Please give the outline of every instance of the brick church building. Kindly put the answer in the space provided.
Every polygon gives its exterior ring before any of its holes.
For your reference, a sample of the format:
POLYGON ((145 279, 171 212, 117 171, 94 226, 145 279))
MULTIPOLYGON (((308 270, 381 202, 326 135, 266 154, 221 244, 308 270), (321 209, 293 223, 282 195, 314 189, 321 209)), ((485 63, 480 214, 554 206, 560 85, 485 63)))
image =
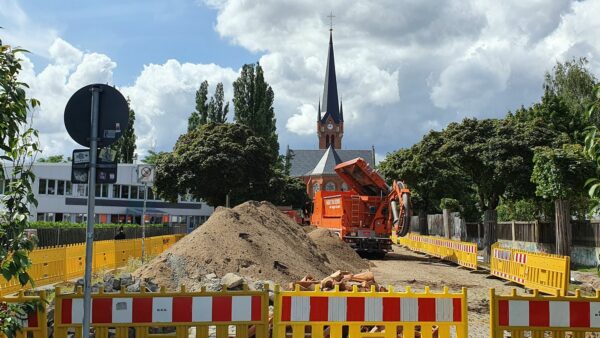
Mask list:
POLYGON ((332 31, 330 30, 329 46, 322 101, 319 102, 316 117, 316 132, 318 140, 318 149, 287 149, 287 157, 290 162, 290 174, 295 177, 301 177, 306 184, 309 197, 313 197, 315 192, 320 190, 335 191, 345 191, 349 188, 336 173, 334 169, 337 164, 360 157, 367 161, 373 167, 375 163, 374 147, 370 150, 353 150, 343 149, 344 123, 344 116, 342 103, 338 100, 338 91, 336 78, 332 31))

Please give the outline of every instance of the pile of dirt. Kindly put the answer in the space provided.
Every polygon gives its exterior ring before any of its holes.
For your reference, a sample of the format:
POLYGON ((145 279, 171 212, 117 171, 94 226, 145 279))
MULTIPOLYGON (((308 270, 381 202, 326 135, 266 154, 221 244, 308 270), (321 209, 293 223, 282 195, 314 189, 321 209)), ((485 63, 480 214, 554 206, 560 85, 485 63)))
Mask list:
POLYGON ((270 203, 250 201, 233 208, 217 208, 213 214, 205 223, 147 264, 136 271, 134 276, 174 289, 183 284, 190 290, 197 290, 206 282, 207 276, 213 281, 215 276, 222 277, 228 273, 234 273, 252 281, 272 281, 283 285, 309 274, 319 278, 325 277, 335 270, 342 268, 352 271, 360 271, 369 267, 352 249, 346 254, 345 264, 340 264, 342 252, 337 246, 333 253, 323 246, 326 242, 334 242, 329 239, 322 240, 323 235, 317 236, 319 245, 315 244, 301 227, 270 203))
POLYGON ((359 271, 368 269, 370 267, 370 263, 361 257, 334 233, 326 229, 318 228, 308 233, 309 238, 315 243, 319 251, 323 253, 327 259, 327 264, 332 270, 353 271, 359 271))

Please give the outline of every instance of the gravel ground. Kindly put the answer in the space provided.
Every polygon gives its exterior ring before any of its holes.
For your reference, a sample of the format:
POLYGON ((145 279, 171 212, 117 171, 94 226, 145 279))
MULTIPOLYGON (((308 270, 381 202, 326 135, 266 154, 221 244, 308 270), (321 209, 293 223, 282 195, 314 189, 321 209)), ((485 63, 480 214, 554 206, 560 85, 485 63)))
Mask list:
POLYGON ((394 246, 394 252, 387 254, 384 260, 371 260, 374 265, 371 269, 374 273, 377 281, 381 284, 393 285, 396 290, 404 290, 406 286, 410 286, 414 291, 423 291, 425 286, 429 286, 433 292, 441 292, 443 286, 447 286, 450 292, 460 292, 462 287, 467 287, 469 326, 469 337, 478 338, 489 336, 489 288, 495 288, 497 294, 509 294, 513 288, 520 294, 525 293, 524 289, 515 284, 491 277, 485 271, 474 272, 440 260, 416 253, 398 246, 394 246))

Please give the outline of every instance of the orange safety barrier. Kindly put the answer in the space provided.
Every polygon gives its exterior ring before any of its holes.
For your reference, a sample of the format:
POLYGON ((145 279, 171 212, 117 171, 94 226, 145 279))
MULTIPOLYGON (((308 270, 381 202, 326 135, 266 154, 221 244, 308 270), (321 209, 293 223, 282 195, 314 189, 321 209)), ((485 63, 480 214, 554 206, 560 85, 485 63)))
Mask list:
POLYGON ((409 338, 420 337, 425 338, 440 337, 450 337, 453 330, 458 338, 468 338, 467 290, 463 288, 461 293, 449 293, 446 287, 442 293, 431 293, 427 286, 424 293, 414 293, 408 286, 405 292, 395 292, 391 286, 388 292, 376 292, 374 285, 370 292, 358 292, 356 286, 352 292, 340 292, 337 284, 334 291, 321 291, 317 283, 314 291, 300 291, 299 286, 293 291, 280 291, 279 286, 275 286, 275 298, 273 328, 273 338, 282 338, 291 336, 293 338, 305 337, 307 332, 312 337, 323 338, 362 337, 409 338))
MULTIPOLYGON (((37 287, 78 278, 84 275, 85 263, 85 243, 35 249, 30 254, 32 265, 28 272, 37 287)), ((141 239, 132 239, 130 240, 111 240, 94 242, 93 272, 118 268, 126 265, 129 258, 141 258, 141 239)), ((146 238, 146 252, 148 256, 158 255, 170 247, 185 235, 166 235, 146 238)), ((0 296, 17 292, 22 288, 18 280, 14 278, 7 282, 4 278, 0 276, 0 296)))
MULTIPOLYGON (((47 323, 47 317, 46 294, 43 290, 38 296, 25 296, 22 290, 16 296, 0 297, 0 306, 4 303, 22 304, 29 302, 39 302, 39 308, 28 314, 26 318, 18 318, 20 326, 23 328, 17 333, 16 338, 26 338, 30 337, 35 338, 45 338, 49 337, 47 323)), ((0 337, 5 338, 1 333, 0 332, 0 337)))
POLYGON ((490 338, 504 338, 508 332, 509 337, 524 337, 547 338, 570 337, 575 338, 598 337, 590 334, 600 332, 600 291, 593 297, 582 297, 577 289, 574 296, 541 296, 536 289, 532 295, 517 295, 514 289, 511 295, 504 296, 495 294, 495 289, 490 289, 490 338))
MULTIPOLYGON (((169 337, 188 338, 193 331, 196 337, 229 337, 229 333, 233 331, 236 337, 246 337, 267 338, 269 334, 269 291, 249 291, 246 287, 241 291, 208 292, 204 290, 197 292, 188 292, 182 287, 180 292, 165 292, 163 287, 159 293, 142 292, 138 293, 127 293, 123 290, 117 293, 97 293, 92 295, 91 326, 95 337, 129 338, 131 329, 135 337, 169 337), (114 334, 109 335, 109 330, 113 330, 114 334)), ((81 337, 83 313, 83 295, 80 287, 75 293, 64 294, 57 287, 55 302, 54 338, 67 338, 70 331, 75 333, 75 337, 81 337)))
POLYGON ((411 250, 427 254, 445 260, 453 262, 467 268, 477 270, 478 266, 477 255, 477 244, 473 243, 453 240, 432 236, 424 236, 411 233, 410 234, 399 239, 399 243, 407 247, 411 250))
POLYGON ((567 295, 570 276, 570 257, 543 253, 536 253, 507 248, 501 248, 497 242, 492 247, 492 254, 490 266, 490 273, 495 276, 521 284, 530 289, 536 289, 547 294, 558 295, 567 295))

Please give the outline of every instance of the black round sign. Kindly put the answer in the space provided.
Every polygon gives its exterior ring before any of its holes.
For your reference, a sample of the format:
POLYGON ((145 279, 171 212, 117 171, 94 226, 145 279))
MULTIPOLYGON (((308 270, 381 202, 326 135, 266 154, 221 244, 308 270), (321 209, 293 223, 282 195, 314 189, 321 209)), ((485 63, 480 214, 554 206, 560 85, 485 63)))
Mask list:
POLYGON ((75 92, 69 100, 65 109, 64 120, 67 131, 73 140, 83 146, 89 147, 90 143, 92 87, 101 88, 100 95, 98 129, 98 146, 102 147, 110 145, 120 138, 127 128, 129 111, 127 101, 119 91, 113 87, 103 84, 92 84, 84 87, 75 92))

